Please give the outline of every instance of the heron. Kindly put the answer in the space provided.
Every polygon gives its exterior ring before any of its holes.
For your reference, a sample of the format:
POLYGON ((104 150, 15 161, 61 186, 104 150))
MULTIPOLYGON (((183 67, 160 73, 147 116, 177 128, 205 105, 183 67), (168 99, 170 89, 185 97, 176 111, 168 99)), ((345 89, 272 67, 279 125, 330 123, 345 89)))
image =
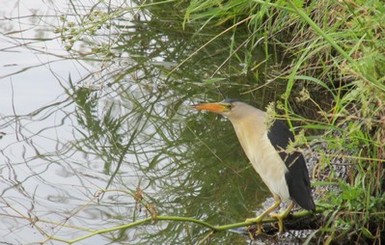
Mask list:
POLYGON ((283 120, 269 120, 267 113, 237 99, 225 99, 224 101, 212 103, 203 103, 192 106, 197 110, 217 113, 229 119, 232 124, 241 146, 256 172, 257 172, 272 194, 274 198, 274 204, 255 218, 245 220, 249 222, 257 223, 258 227, 258 232, 261 232, 260 222, 268 215, 278 220, 279 233, 284 232, 284 226, 283 221, 289 214, 296 203, 304 209, 311 211, 315 211, 315 204, 312 196, 308 171, 304 157, 299 151, 288 151, 289 144, 294 141, 294 136, 287 125, 283 120), (286 209, 280 213, 273 213, 280 205, 282 201, 289 203, 286 209))

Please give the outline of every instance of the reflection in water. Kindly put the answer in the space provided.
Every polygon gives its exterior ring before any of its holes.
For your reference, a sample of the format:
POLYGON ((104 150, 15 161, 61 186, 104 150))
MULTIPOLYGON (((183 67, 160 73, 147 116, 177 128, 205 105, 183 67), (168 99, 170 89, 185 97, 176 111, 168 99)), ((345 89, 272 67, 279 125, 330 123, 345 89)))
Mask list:
MULTIPOLYGON (((41 25, 47 24, 61 37, 70 53, 66 57, 75 58, 77 68, 83 75, 86 68, 91 70, 79 80, 77 72, 68 73, 69 68, 46 68, 38 64, 34 75, 23 79, 22 83, 39 83, 43 71, 54 76, 48 81, 62 90, 48 90, 56 99, 22 115, 9 109, 6 114, 1 114, 0 132, 7 134, 1 140, 1 208, 2 238, 8 243, 42 242, 54 236, 65 239, 77 238, 91 231, 129 223, 156 214, 199 218, 213 224, 224 224, 242 221, 247 217, 253 216, 253 212, 264 199, 266 192, 245 158, 229 124, 211 115, 197 114, 188 106, 199 100, 217 100, 221 97, 242 97, 246 100, 253 100, 264 106, 276 92, 265 88, 247 93, 259 77, 256 73, 244 70, 243 61, 259 64, 264 60, 257 48, 251 60, 243 50, 249 45, 243 40, 232 40, 239 46, 236 54, 228 58, 232 34, 228 33, 216 39, 174 71, 169 72, 220 31, 194 34, 194 26, 181 28, 182 17, 179 11, 166 12, 164 4, 141 11, 127 5, 126 1, 107 6, 102 2, 77 5, 70 0, 69 10, 61 13, 58 5, 49 5, 55 12, 56 22, 42 21, 41 25)), ((179 243, 195 243, 207 236, 207 229, 187 223, 158 221, 155 225, 139 227, 89 238, 84 244, 114 242, 174 244, 179 243)), ((244 238, 236 234, 222 233, 214 236, 216 242, 243 242, 244 238)), ((28 101, 18 101, 19 90, 7 98, 20 106, 28 106, 28 101)), ((21 70, 11 76, 4 76, 12 82, 14 76, 22 76, 25 71, 21 70)), ((46 14, 38 12, 40 20, 46 20, 46 14)), ((28 45, 22 52, 32 51, 28 45)), ((43 44, 45 40, 33 39, 43 44)))

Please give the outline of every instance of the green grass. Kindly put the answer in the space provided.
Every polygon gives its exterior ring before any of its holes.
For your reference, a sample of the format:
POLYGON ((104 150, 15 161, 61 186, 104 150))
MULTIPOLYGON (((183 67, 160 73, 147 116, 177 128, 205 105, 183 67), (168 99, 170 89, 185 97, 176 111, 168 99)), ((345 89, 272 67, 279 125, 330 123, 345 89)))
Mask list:
MULTIPOLYGON (((328 193, 328 199, 318 201, 331 203, 330 210, 325 211, 326 220, 325 225, 318 233, 319 240, 327 243, 341 241, 349 237, 361 241, 365 240, 378 244, 384 237, 384 185, 382 177, 384 173, 385 143, 385 82, 385 6, 382 1, 258 1, 251 1, 229 0, 231 1, 192 1, 186 11, 184 27, 191 23, 201 23, 201 28, 211 28, 217 25, 233 26, 248 18, 246 25, 249 31, 249 42, 256 42, 258 36, 262 36, 267 57, 282 57, 286 65, 282 71, 268 75, 286 82, 286 91, 282 94, 281 108, 288 119, 302 121, 304 129, 318 129, 318 136, 308 136, 309 141, 322 141, 333 154, 340 155, 350 164, 349 176, 345 179, 332 178, 332 182, 339 186, 340 192, 328 193), (302 105, 314 111, 313 117, 304 118, 297 108, 302 105)), ((322 161, 331 161, 330 157, 324 157, 322 161)), ((320 165, 329 165, 331 162, 321 162, 320 165)))
POLYGON ((136 45, 141 42, 150 46, 155 36, 146 36, 146 31, 153 27, 167 37, 169 43, 176 40, 175 35, 187 40, 184 47, 189 48, 197 37, 206 37, 197 49, 187 52, 175 52, 162 46, 161 52, 166 52, 167 57, 179 57, 183 54, 181 61, 171 69, 160 70, 167 76, 182 80, 190 74, 184 67, 200 62, 213 62, 215 55, 206 57, 207 49, 217 48, 214 42, 226 36, 229 44, 228 57, 221 61, 218 69, 213 72, 209 69, 199 74, 207 73, 211 76, 195 79, 204 81, 201 89, 223 83, 237 74, 242 80, 232 79, 232 83, 241 83, 245 77, 251 77, 253 82, 245 93, 260 101, 260 91, 267 87, 281 86, 283 91, 277 91, 276 110, 294 125, 298 125, 306 137, 301 137, 301 143, 308 144, 322 143, 324 147, 314 149, 321 156, 318 168, 328 176, 313 175, 317 186, 333 185, 338 187, 323 195, 317 202, 324 207, 325 222, 314 238, 323 243, 339 242, 354 239, 358 242, 380 243, 384 238, 385 220, 384 186, 385 128, 385 6, 381 0, 363 1, 287 1, 235 0, 219 1, 194 0, 177 4, 171 0, 143 4, 131 9, 120 9, 107 13, 95 11, 83 19, 84 23, 77 25, 62 18, 63 28, 57 29, 70 51, 75 43, 85 36, 97 36, 100 29, 108 30, 114 21, 127 13, 136 14, 136 10, 142 9, 152 13, 152 18, 142 27, 139 39, 136 32, 123 32, 107 45, 96 45, 90 41, 91 55, 98 54, 104 61, 113 60, 121 53, 129 52, 127 46, 134 47, 131 56, 137 63, 117 76, 116 80, 147 65, 147 56, 153 56, 136 45), (348 164, 349 170, 345 178, 341 178, 331 167, 339 157, 348 164), (217 72, 228 64, 230 68, 223 73, 217 72), (261 51, 266 58, 262 60, 256 58, 261 51), (242 69, 236 69, 234 63, 243 64, 242 69), (165 11, 169 6, 171 10, 165 11))

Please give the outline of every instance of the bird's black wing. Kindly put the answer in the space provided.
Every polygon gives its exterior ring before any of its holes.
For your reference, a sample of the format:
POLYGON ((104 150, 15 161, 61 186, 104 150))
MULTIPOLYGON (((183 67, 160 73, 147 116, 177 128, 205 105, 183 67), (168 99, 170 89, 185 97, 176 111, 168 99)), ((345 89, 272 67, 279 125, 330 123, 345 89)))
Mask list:
POLYGON ((290 142, 290 141, 294 141, 294 136, 284 121, 280 120, 276 120, 271 126, 268 131, 268 137, 270 141, 284 162, 289 171, 286 173, 285 178, 288 186, 290 197, 299 205, 303 208, 309 210, 315 210, 315 205, 311 193, 310 182, 307 168, 305 160, 303 156, 300 152, 296 151, 288 153, 286 150, 290 142))

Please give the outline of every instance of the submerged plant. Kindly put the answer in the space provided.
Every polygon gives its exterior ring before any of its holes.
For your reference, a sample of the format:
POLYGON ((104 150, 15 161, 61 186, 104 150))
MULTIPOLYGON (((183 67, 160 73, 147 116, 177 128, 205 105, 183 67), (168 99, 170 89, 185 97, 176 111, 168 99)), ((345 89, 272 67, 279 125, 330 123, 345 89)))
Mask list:
MULTIPOLYGON (((332 186, 319 197, 318 203, 325 217, 323 225, 312 238, 324 243, 342 242, 348 238, 360 242, 380 243, 384 236, 384 199, 385 120, 385 7, 381 1, 282 1, 242 0, 214 1, 195 0, 179 3, 175 1, 137 2, 137 6, 131 7, 102 8, 102 1, 89 11, 73 19, 62 16, 61 27, 56 29, 65 45, 72 53, 89 61, 96 60, 110 64, 110 70, 104 75, 118 85, 128 80, 133 81, 146 91, 175 98, 174 93, 183 98, 175 103, 177 107, 192 94, 200 94, 204 91, 242 96, 266 104, 275 97, 278 114, 289 121, 293 128, 302 130, 301 144, 322 145, 314 149, 319 154, 319 161, 313 173, 314 186, 332 186), (347 167, 343 176, 338 168, 342 166, 347 167), (198 92, 189 92, 192 87, 199 87, 198 92), (156 83, 150 77, 159 78, 156 83)), ((92 115, 80 117, 83 125, 91 123, 96 127, 101 123, 92 115)), ((102 123, 116 128, 122 123, 108 120, 102 123)), ((195 175, 198 180, 206 173, 202 170, 195 175)), ((215 181, 201 188, 209 191, 215 181)), ((78 108, 81 116, 83 106, 90 106, 88 101, 78 108)), ((197 154, 195 162, 204 162, 197 154)), ((108 133, 121 135, 115 129, 108 133)), ((106 166, 105 171, 109 172, 111 165, 106 166)), ((155 158, 163 158, 161 152, 155 158)), ((175 116, 175 111, 170 112, 171 117, 175 116)), ((193 234, 203 233, 195 230, 193 234)))

